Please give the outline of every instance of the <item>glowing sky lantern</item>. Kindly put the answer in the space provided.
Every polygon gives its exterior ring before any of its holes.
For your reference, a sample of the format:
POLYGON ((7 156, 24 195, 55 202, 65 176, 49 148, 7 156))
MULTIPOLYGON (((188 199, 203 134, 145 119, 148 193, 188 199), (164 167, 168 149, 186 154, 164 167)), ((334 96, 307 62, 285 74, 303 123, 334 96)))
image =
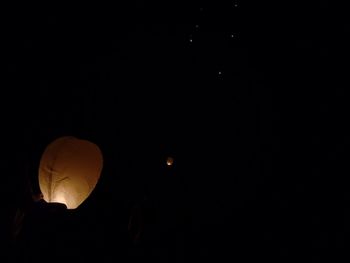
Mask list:
POLYGON ((39 169, 39 185, 45 201, 52 203, 62 203, 66 205, 68 209, 75 209, 90 195, 99 180, 103 165, 103 159, 102 154, 98 146, 90 141, 78 139, 74 137, 62 137, 57 139, 47 146, 41 158, 39 169))
POLYGON ((168 157, 166 161, 167 166, 172 166, 174 162, 174 159, 172 157, 168 157))

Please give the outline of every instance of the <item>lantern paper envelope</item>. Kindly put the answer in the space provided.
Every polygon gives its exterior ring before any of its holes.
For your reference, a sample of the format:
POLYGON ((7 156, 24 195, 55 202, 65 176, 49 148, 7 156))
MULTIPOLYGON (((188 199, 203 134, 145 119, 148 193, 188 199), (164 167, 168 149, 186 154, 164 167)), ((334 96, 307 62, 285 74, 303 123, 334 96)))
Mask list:
POLYGON ((39 184, 45 201, 50 202, 62 203, 66 205, 68 209, 75 209, 90 195, 99 180, 103 164, 103 159, 102 154, 98 146, 90 141, 78 139, 74 137, 62 137, 57 139, 47 146, 40 160, 39 173, 39 184))

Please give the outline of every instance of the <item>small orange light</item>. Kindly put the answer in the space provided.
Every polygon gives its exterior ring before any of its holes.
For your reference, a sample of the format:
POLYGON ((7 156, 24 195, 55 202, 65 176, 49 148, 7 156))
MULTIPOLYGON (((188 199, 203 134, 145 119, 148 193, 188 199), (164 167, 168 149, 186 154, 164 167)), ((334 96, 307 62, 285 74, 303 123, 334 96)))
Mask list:
POLYGON ((167 166, 172 166, 174 162, 174 159, 172 157, 168 157, 166 161, 167 166))

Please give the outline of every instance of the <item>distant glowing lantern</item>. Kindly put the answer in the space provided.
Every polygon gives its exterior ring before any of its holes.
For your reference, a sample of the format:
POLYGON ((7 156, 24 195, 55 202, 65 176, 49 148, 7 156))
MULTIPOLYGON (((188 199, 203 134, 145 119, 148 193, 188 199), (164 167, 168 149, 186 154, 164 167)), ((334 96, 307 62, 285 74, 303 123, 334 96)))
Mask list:
POLYGON ((172 157, 168 157, 166 161, 167 166, 172 166, 174 162, 174 159, 172 157))
POLYGON ((41 158, 39 169, 39 185, 45 201, 51 203, 62 203, 66 205, 68 209, 75 209, 90 195, 99 180, 103 165, 103 159, 102 154, 98 146, 90 141, 78 139, 74 137, 62 137, 57 139, 47 146, 41 158))

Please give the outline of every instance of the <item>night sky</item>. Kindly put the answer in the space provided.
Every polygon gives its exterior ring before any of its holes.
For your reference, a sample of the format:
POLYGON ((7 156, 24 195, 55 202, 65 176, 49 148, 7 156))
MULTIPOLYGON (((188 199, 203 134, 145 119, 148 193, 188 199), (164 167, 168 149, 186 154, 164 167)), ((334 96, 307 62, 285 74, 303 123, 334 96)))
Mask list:
POLYGON ((264 1, 181 1, 177 2, 159 1, 146 2, 137 0, 112 6, 58 7, 36 8, 31 12, 12 9, 7 12, 3 35, 5 68, 0 97, 3 139, 4 217, 4 237, 9 236, 11 223, 16 209, 26 203, 28 184, 38 193, 37 170, 42 152, 49 143, 60 136, 70 135, 89 140, 100 146, 104 157, 104 167, 100 181, 92 194, 71 218, 75 222, 86 222, 78 229, 67 233, 71 240, 95 240, 84 245, 105 255, 102 261, 118 258, 118 250, 110 239, 124 231, 132 207, 139 204, 146 212, 145 234, 137 247, 128 248, 133 260, 159 262, 190 262, 209 259, 221 262, 227 259, 242 262, 260 259, 277 262, 294 262, 298 261, 317 262, 342 255, 349 243, 349 191, 347 187, 349 144, 347 85, 349 24, 340 13, 335 20, 333 7, 325 0, 299 4, 294 3, 273 5, 264 1), (175 158, 173 167, 166 167, 167 156, 175 158))

